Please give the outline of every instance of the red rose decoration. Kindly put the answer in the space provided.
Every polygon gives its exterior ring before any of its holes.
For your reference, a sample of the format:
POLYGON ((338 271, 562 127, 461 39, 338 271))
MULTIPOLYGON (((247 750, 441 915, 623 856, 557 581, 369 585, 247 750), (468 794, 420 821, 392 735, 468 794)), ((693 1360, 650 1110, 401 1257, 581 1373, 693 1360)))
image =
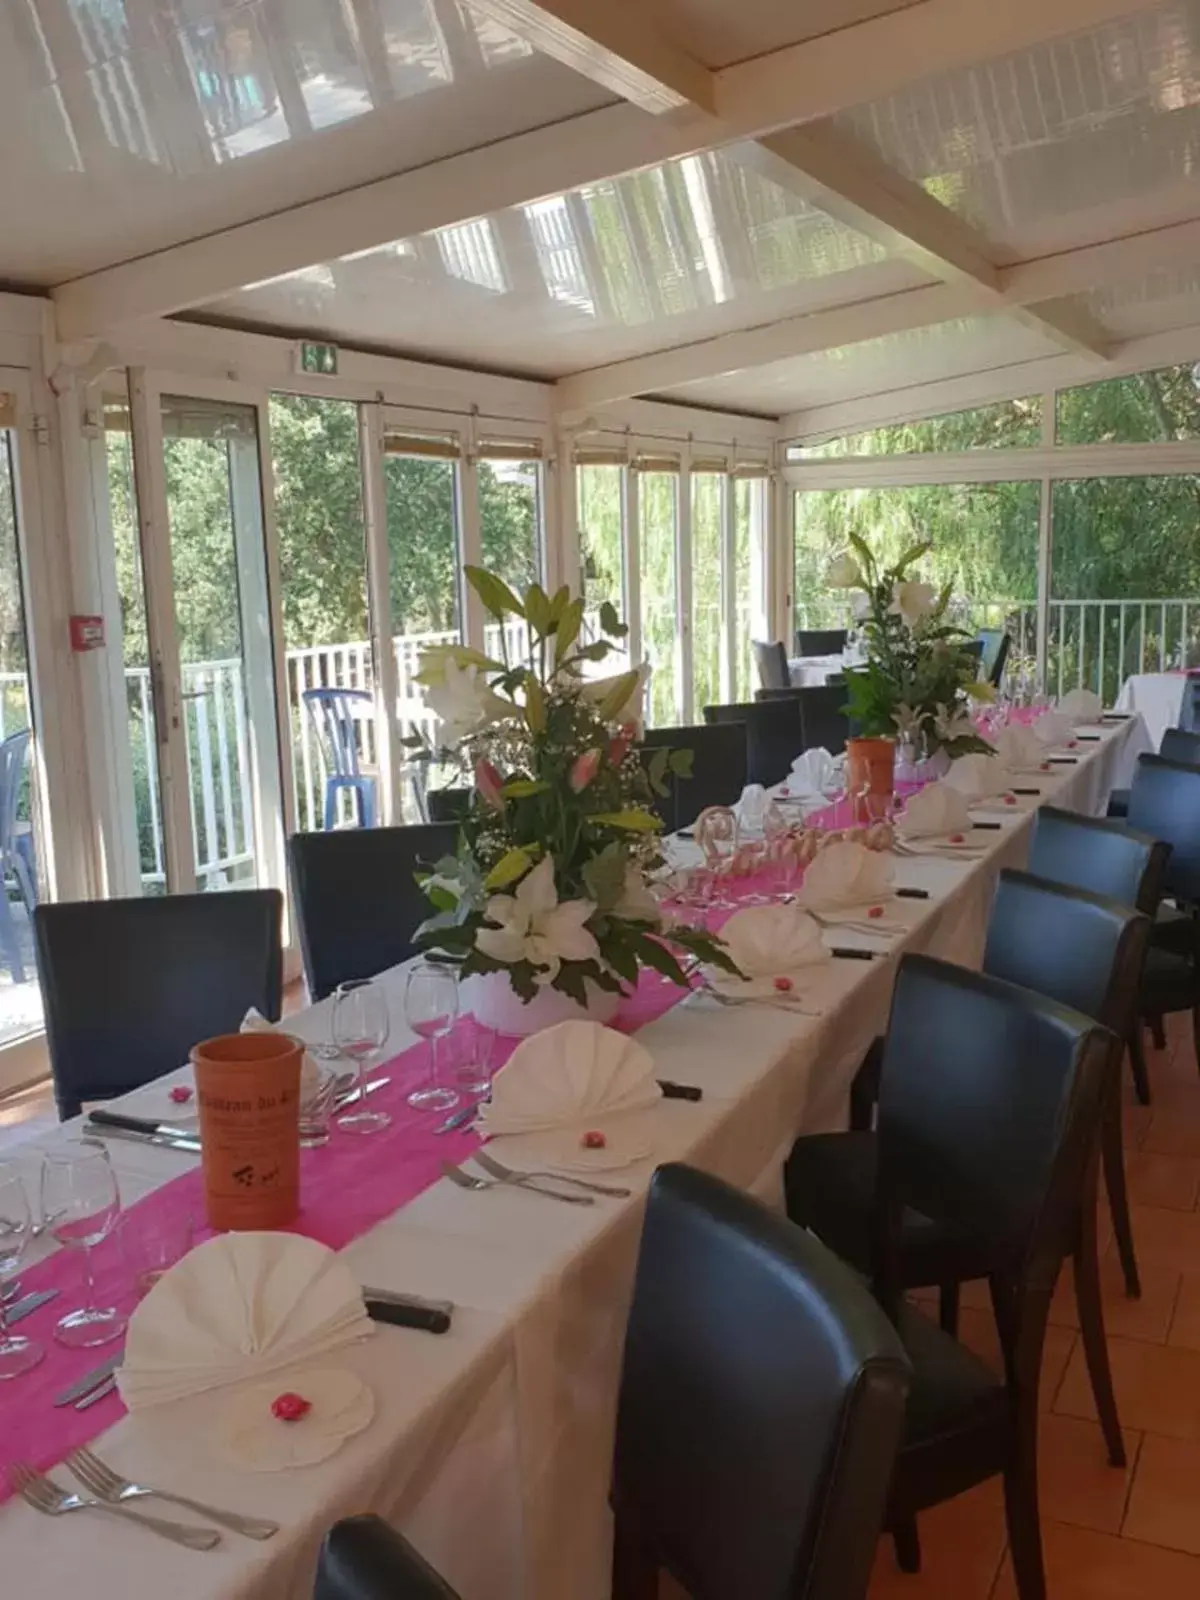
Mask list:
POLYGON ((791 992, 794 987, 793 980, 789 977, 785 975, 774 976, 773 982, 773 986, 777 991, 784 992, 791 992))
POLYGON ((961 833, 954 833, 949 838, 949 842, 952 844, 961 844, 965 842, 965 835, 961 833))
POLYGON ((585 1149, 599 1150, 607 1147, 607 1137, 602 1131, 593 1130, 584 1133, 581 1140, 581 1146, 585 1149))
POLYGON ((868 917, 874 919, 882 918, 884 914, 884 907, 881 905, 870 906, 868 913, 868 917))
POLYGON ((1016 797, 1012 795, 1004 795, 1004 803, 1007 805, 1012 806, 1016 804, 1016 797))
POLYGON ((194 1092, 192 1088, 182 1085, 178 1085, 169 1090, 169 1099, 176 1104, 185 1104, 191 1101, 194 1092))
POLYGON ((284 1392, 275 1398, 271 1406, 272 1415, 279 1420, 290 1423, 301 1420, 311 1409, 311 1402, 295 1392, 284 1392))

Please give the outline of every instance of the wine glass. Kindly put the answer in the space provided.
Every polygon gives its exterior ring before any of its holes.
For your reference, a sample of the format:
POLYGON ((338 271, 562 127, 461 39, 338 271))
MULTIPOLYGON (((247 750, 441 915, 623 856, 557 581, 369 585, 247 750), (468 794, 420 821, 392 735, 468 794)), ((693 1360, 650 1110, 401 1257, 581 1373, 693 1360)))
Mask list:
MULTIPOLYGON (((0 1162, 0 1279, 15 1271, 33 1231, 32 1221, 25 1189, 16 1167, 11 1163, 0 1162)), ((0 1294, 0 1379, 9 1379, 20 1375, 38 1363, 45 1353, 42 1345, 24 1336, 10 1332, 7 1323, 4 1298, 0 1294)))
POLYGON ((99 1307, 96 1303, 96 1287, 92 1250, 112 1233, 120 1215, 121 1204, 116 1175, 105 1149, 89 1146, 73 1146, 44 1155, 41 1176, 41 1205, 45 1226, 60 1245, 83 1252, 85 1305, 59 1320, 54 1333, 59 1342, 74 1349, 102 1345, 123 1333, 127 1319, 116 1307, 99 1307))
POLYGON ((345 981, 335 990, 331 1023, 332 1038, 342 1053, 354 1062, 357 1068, 356 1097, 335 1118, 337 1125, 345 1131, 362 1134, 374 1133, 387 1127, 392 1119, 388 1112, 371 1108, 367 1093, 367 1074, 369 1066, 389 1037, 389 1018, 386 1000, 379 985, 371 979, 345 981))
POLYGON ((456 1091, 442 1084, 440 1073, 440 1040, 452 1030, 459 1013, 459 998, 457 976, 451 968, 443 964, 420 960, 409 970, 405 990, 405 1017, 410 1030, 430 1043, 431 1061, 430 1076, 426 1086, 412 1091, 408 1096, 408 1104, 423 1110, 445 1110, 455 1106, 460 1098, 456 1091))

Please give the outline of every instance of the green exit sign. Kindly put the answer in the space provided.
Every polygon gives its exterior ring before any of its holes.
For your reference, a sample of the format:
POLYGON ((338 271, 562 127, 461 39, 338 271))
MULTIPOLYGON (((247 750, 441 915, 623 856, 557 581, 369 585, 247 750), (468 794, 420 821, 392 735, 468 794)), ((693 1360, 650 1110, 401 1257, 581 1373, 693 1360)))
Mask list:
POLYGON ((338 347, 334 344, 311 341, 305 341, 299 345, 299 370, 304 373, 331 376, 336 375, 338 370, 338 347))

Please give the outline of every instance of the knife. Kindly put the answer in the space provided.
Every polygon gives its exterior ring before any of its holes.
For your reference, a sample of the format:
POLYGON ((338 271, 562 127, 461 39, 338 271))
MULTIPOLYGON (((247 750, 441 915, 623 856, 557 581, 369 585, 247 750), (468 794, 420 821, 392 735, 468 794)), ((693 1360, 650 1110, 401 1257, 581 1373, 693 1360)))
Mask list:
POLYGON ((143 1132, 85 1122, 83 1128, 83 1136, 95 1140, 115 1140, 132 1142, 194 1154, 200 1154, 202 1147, 198 1135, 184 1134, 177 1129, 172 1135, 143 1132))
POLYGON ((74 1404, 74 1409, 78 1411, 84 1411, 105 1398, 113 1392, 116 1387, 116 1380, 115 1375, 109 1375, 74 1404))
POLYGON ((88 1119, 91 1124, 134 1132, 165 1137, 189 1136, 188 1131, 173 1123, 161 1122, 98 1108, 89 1111, 88 1119))
POLYGON ((11 1326, 23 1319, 56 1297, 60 1291, 56 1288, 43 1291, 26 1294, 10 1304, 5 1309, 5 1321, 7 1326, 11 1326))
POLYGON ((53 1405, 59 1407, 71 1404, 88 1394, 116 1372, 123 1362, 123 1350, 87 1373, 84 1377, 54 1398, 53 1405))
MULTIPOLYGON (((358 1101, 360 1097, 360 1090, 355 1087, 336 1096, 333 1105, 333 1111, 338 1111, 358 1101)), ((390 1075, 384 1075, 368 1082, 362 1092, 369 1095, 390 1083, 390 1075)))
POLYGON ((363 1291, 364 1302, 368 1315, 372 1320, 439 1334, 449 1331, 454 1305, 448 1301, 425 1300, 419 1297, 366 1287, 363 1291))
POLYGON ((479 1115, 481 1108, 481 1102, 474 1101, 455 1111, 433 1130, 437 1134, 442 1134, 464 1128, 472 1122, 479 1115))

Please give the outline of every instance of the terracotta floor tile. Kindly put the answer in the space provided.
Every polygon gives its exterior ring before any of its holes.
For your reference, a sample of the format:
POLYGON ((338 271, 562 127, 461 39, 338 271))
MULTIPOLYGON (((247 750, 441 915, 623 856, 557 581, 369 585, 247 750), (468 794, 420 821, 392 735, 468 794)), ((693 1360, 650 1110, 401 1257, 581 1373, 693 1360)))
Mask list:
POLYGON ((1166 1155, 1188 1158, 1200 1156, 1200 1105, 1193 1110, 1175 1106, 1155 1105, 1150 1108, 1153 1114, 1138 1148, 1166 1155))
POLYGON ((1039 1423, 1039 1496, 1043 1517, 1112 1534, 1119 1534, 1142 1436, 1125 1429, 1125 1440, 1129 1466, 1115 1470, 1108 1462, 1099 1425, 1066 1416, 1046 1415, 1039 1423))
POLYGON ((1132 1226, 1139 1263, 1152 1264, 1184 1273, 1200 1271, 1200 1211, 1187 1213, 1158 1206, 1132 1205, 1130 1209, 1132 1226))
POLYGON ((1179 1210, 1193 1210, 1200 1192, 1200 1157, 1174 1157, 1147 1150, 1126 1152, 1126 1181, 1130 1203, 1179 1210))
POLYGON ((1200 1352, 1200 1269, 1196 1272, 1182 1274, 1173 1318, 1169 1334, 1168 1343, 1200 1352))
MULTIPOLYGON (((1054 1600, 1195 1600, 1200 1593, 1200 1560, 1189 1555, 1044 1519, 1043 1542, 1047 1576, 1047 1593, 1054 1600)), ((1017 1600, 1010 1565, 1007 1558, 993 1594, 993 1600, 1017 1600)), ((951 1590, 945 1590, 944 1600, 958 1600, 951 1590)))
POLYGON ((981 1600, 988 1600, 1003 1557, 1005 1538, 1001 1480, 993 1479, 957 1498, 922 1514, 918 1520, 923 1566, 918 1575, 905 1575, 896 1568, 891 1539, 881 1538, 867 1600, 981 1600))
POLYGON ((1138 1459, 1134 1481, 1122 1530, 1124 1537, 1200 1555, 1200 1443, 1146 1435, 1138 1459))
POLYGON ((1140 1148, 1146 1135, 1149 1131, 1155 1114, 1155 1107, 1126 1103, 1123 1108, 1124 1132, 1124 1141, 1126 1152, 1140 1148))
MULTIPOLYGON (((1166 1436, 1200 1441, 1200 1352, 1120 1338, 1109 1338, 1109 1355, 1118 1410, 1123 1429, 1155 1432, 1166 1436)), ((1059 1414, 1093 1419, 1095 1412, 1081 1346, 1073 1351, 1053 1409, 1059 1414)))
MULTIPOLYGON (((1051 1410, 1078 1337, 1072 1329, 1051 1324, 1047 1329, 1039 1394, 1040 1410, 1051 1410)), ((960 1314, 960 1337, 965 1344, 996 1370, 1000 1371, 1001 1361, 994 1322, 991 1313, 964 1307, 960 1314)))
MULTIPOLYGON (((1182 1275, 1173 1268, 1165 1267, 1154 1261, 1138 1261, 1142 1295, 1135 1299, 1126 1296, 1123 1275, 1114 1245, 1110 1245, 1102 1259, 1100 1269, 1106 1333, 1110 1336, 1116 1335, 1161 1344, 1166 1343, 1174 1315, 1182 1275)), ((1073 1328, 1079 1326, 1069 1265, 1060 1276, 1050 1313, 1052 1324, 1073 1328)))

